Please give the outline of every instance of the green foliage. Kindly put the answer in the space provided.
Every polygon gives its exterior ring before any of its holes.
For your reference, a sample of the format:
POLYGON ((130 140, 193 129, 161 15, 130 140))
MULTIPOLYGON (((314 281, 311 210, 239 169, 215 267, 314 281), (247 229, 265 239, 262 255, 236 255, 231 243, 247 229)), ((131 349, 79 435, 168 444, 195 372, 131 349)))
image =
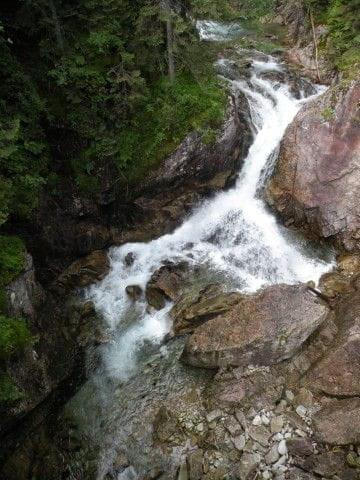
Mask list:
POLYGON ((223 117, 226 97, 213 78, 203 78, 199 83, 191 75, 183 74, 178 77, 173 85, 166 81, 159 82, 151 89, 142 106, 134 117, 129 127, 122 131, 119 138, 119 150, 118 163, 119 167, 132 181, 142 175, 143 171, 156 164, 174 149, 190 131, 197 130, 205 133, 208 141, 212 131, 218 127, 220 121, 223 117))
POLYGON ((333 117, 335 112, 334 112, 333 108, 329 107, 328 107, 324 109, 322 113, 323 118, 327 121, 330 121, 333 117))
POLYGON ((19 275, 24 267, 25 253, 25 247, 23 241, 18 237, 13 237, 0 235, 0 285, 5 285, 9 283, 18 275, 19 275))
POLYGON ((0 173, 0 225, 6 222, 7 218, 12 214, 22 217, 28 218, 37 203, 39 191, 45 180, 43 175, 47 161, 47 151, 43 133, 39 123, 44 106, 33 85, 11 53, 5 39, 0 37, 0 173))
POLYGON ((0 361, 22 350, 34 340, 24 320, 20 319, 9 318, 3 315, 0 315, 0 361))
POLYGON ((10 377, 6 374, 0 372, 0 404, 11 404, 23 398, 23 393, 19 390, 10 377))
POLYGON ((18 237, 0 236, 0 313, 6 311, 6 299, 5 288, 22 270, 24 266, 25 256, 25 248, 23 242, 18 237))

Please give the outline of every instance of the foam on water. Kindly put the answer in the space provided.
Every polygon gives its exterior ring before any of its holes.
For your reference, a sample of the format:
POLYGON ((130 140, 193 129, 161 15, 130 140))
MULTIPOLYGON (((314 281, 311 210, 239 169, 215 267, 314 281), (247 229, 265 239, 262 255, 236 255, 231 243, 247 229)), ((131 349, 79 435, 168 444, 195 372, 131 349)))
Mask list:
POLYGON ((192 265, 205 266, 209 272, 222 276, 224 284, 245 292, 252 292, 269 284, 305 282, 311 280, 318 281, 321 275, 331 268, 331 264, 316 258, 305 250, 297 240, 289 236, 285 229, 278 224, 261 197, 261 190, 286 128, 306 100, 295 100, 286 85, 275 85, 269 80, 260 79, 259 72, 281 69, 271 57, 268 62, 254 61, 251 78, 246 82, 231 82, 232 90, 244 93, 249 102, 251 117, 255 133, 253 142, 234 188, 206 201, 189 216, 177 230, 148 243, 133 243, 110 249, 111 271, 102 282, 91 287, 87 292, 87 297, 94 301, 97 309, 105 318, 113 334, 113 340, 104 349, 105 365, 110 376, 125 379, 135 371, 138 352, 148 344, 152 345, 160 343, 170 328, 168 313, 171 305, 157 313, 148 313, 146 301, 131 302, 124 291, 127 285, 139 285, 144 289, 153 272, 168 260, 176 262, 185 260, 192 265), (135 259, 132 265, 126 266, 124 257, 131 252, 135 259))

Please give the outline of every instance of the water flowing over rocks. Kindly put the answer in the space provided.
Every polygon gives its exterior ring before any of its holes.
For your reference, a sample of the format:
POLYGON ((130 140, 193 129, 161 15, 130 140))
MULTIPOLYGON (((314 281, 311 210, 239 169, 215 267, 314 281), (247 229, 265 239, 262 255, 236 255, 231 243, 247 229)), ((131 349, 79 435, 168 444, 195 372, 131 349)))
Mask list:
POLYGON ((288 222, 307 228, 315 235, 325 238, 334 238, 339 246, 348 250, 359 250, 359 236, 360 190, 359 171, 360 154, 359 115, 360 83, 356 81, 343 91, 336 87, 332 88, 326 93, 303 108, 288 129, 282 142, 279 158, 274 175, 267 188, 267 197, 271 206, 288 222))
MULTIPOLYGON (((283 130, 301 105, 292 95, 307 86, 301 80, 285 88, 286 75, 271 57, 257 59, 244 79, 236 79, 236 68, 232 65, 232 85, 242 99, 241 89, 247 93, 246 114, 252 114, 252 131, 259 136, 238 181, 233 176, 240 163, 251 127, 235 126, 237 98, 225 138, 234 140, 240 129, 245 136, 220 147, 204 147, 192 136, 167 160, 159 178, 152 178, 136 202, 141 213, 152 218, 112 235, 118 242, 148 240, 170 230, 204 196, 235 183, 234 191, 225 192, 210 200, 175 232, 146 244, 134 243, 105 252, 98 251, 74 263, 57 278, 55 292, 68 294, 75 288, 103 279, 85 292, 91 300, 80 306, 76 303, 66 316, 54 299, 43 313, 41 328, 50 333, 50 339, 35 346, 48 381, 42 400, 64 379, 72 378, 69 369, 84 371, 83 349, 87 349, 89 379, 65 407, 56 411, 49 422, 37 421, 0 468, 2 479, 27 480, 31 478, 99 480, 223 480, 305 480, 326 479, 357 480, 360 474, 358 329, 359 255, 340 256, 337 270, 323 277, 318 287, 314 282, 332 265, 316 258, 275 223, 260 196, 283 130), (108 324, 97 331, 96 308, 108 324), (127 362, 137 365, 130 375, 123 375, 127 362), (163 326, 170 317, 173 321, 173 335, 163 326)), ((85 245, 98 245, 94 238, 85 245)))
POLYGON ((292 357, 308 337, 321 325, 328 313, 328 307, 315 296, 304 286, 292 286, 281 285, 270 287, 253 296, 245 296, 231 309, 226 313, 210 320, 196 330, 187 343, 184 353, 183 360, 192 365, 210 368, 223 367, 227 365, 245 366, 251 364, 259 366, 271 365, 292 357))

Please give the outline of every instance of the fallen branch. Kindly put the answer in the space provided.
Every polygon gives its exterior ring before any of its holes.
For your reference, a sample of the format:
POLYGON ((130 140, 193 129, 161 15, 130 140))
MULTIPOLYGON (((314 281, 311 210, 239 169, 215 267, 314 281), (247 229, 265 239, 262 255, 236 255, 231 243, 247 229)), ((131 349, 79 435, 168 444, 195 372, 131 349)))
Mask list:
POLYGON ((318 46, 317 41, 315 28, 313 14, 311 9, 309 9, 309 13, 312 29, 313 37, 315 52, 315 61, 317 73, 317 77, 319 82, 321 81, 319 69, 318 58, 318 46))

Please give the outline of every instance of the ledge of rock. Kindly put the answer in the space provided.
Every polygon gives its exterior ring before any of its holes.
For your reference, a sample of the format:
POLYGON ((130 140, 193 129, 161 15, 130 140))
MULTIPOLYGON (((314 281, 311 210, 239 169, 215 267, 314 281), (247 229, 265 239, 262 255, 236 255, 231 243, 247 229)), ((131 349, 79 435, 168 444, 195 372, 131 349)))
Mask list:
POLYGON ((174 306, 170 312, 174 325, 174 330, 175 334, 182 334, 191 333, 199 326, 212 318, 224 313, 231 309, 244 295, 237 293, 223 293, 220 285, 210 285, 199 291, 195 292, 185 293, 174 306))
POLYGON ((277 285, 265 289, 256 294, 244 296, 228 312, 219 315, 200 326, 188 340, 182 357, 185 362, 194 366, 209 368, 216 368, 231 365, 244 367, 250 364, 260 366, 268 366, 292 357, 306 340, 324 321, 329 311, 328 306, 313 294, 303 285, 290 286, 286 285, 277 285))
POLYGON ((55 282, 54 287, 56 291, 63 292, 70 291, 76 288, 81 288, 89 285, 94 282, 102 280, 107 274, 109 272, 110 266, 109 260, 106 252, 100 250, 93 252, 89 255, 74 262, 59 276, 55 282))
POLYGON ((278 162, 273 176, 268 185, 266 194, 269 203, 287 222, 306 229, 316 236, 325 238, 334 237, 338 245, 350 251, 360 249, 360 141, 359 130, 360 112, 359 108, 360 92, 360 81, 354 81, 345 91, 338 86, 331 88, 323 95, 306 105, 298 114, 286 133, 282 143, 278 162))

